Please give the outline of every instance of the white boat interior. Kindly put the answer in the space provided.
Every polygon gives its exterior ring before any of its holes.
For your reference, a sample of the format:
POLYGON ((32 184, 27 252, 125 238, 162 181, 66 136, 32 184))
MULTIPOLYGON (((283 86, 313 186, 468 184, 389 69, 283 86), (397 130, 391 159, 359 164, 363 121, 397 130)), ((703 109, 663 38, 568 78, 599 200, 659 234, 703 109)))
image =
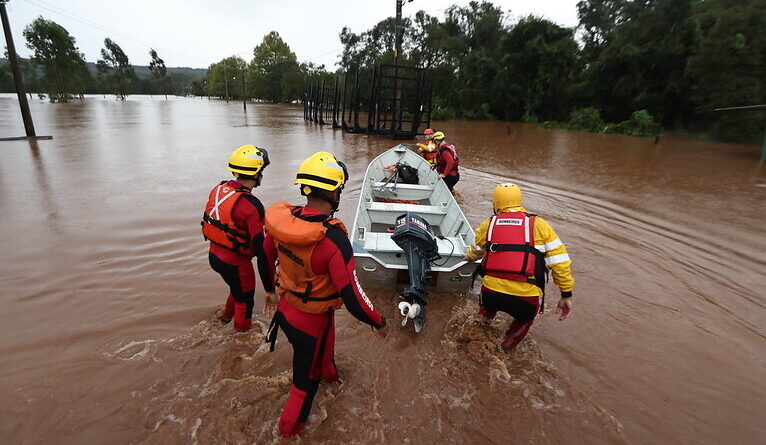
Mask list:
POLYGON ((400 270, 407 271, 407 261, 402 250, 391 238, 396 218, 409 211, 421 216, 428 222, 437 238, 438 253, 442 257, 431 264, 431 280, 427 283, 438 291, 451 290, 465 290, 469 285, 476 263, 463 260, 466 249, 474 240, 474 233, 452 194, 428 162, 405 146, 400 144, 375 158, 366 171, 356 215, 350 235, 357 264, 357 274, 365 285, 375 287, 392 287, 401 281, 400 270), (405 164, 418 169, 418 184, 401 184, 393 168, 397 164, 405 164))

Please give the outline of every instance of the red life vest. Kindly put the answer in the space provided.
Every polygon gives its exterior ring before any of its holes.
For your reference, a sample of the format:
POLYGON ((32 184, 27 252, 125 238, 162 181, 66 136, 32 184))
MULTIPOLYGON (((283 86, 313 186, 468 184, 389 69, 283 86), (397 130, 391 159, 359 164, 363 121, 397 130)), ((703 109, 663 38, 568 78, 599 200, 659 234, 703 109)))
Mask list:
POLYGON ((229 249, 245 256, 253 257, 255 253, 250 237, 246 230, 240 228, 235 225, 232 216, 234 207, 243 194, 252 194, 247 187, 234 188, 226 185, 228 181, 223 181, 210 192, 201 223, 203 236, 205 240, 229 249))
POLYGON ((542 287, 544 283, 544 275, 545 269, 544 254, 534 247, 534 230, 535 216, 522 212, 508 212, 498 214, 492 217, 488 229, 484 256, 482 260, 482 269, 487 275, 498 278, 532 283, 542 287))
POLYGON ((435 160, 437 171, 442 172, 446 166, 446 162, 442 159, 441 155, 444 151, 448 151, 451 153, 455 163, 455 170, 457 170, 459 163, 459 156, 455 146, 451 144, 443 144, 439 146, 436 152, 436 160, 435 160))

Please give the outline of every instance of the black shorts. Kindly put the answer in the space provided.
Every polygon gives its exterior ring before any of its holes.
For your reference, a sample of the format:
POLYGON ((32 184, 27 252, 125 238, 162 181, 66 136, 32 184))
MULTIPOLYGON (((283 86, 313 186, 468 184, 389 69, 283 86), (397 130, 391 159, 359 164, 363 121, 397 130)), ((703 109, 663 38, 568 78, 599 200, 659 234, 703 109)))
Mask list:
POLYGON ((453 188, 459 180, 459 172, 458 174, 448 176, 444 176, 443 180, 451 192, 453 188))
POLYGON ((533 320, 538 312, 539 306, 528 302, 517 296, 502 293, 493 291, 486 288, 482 288, 481 303, 485 308, 487 312, 494 313, 499 311, 504 312, 510 315, 520 322, 525 322, 533 320))

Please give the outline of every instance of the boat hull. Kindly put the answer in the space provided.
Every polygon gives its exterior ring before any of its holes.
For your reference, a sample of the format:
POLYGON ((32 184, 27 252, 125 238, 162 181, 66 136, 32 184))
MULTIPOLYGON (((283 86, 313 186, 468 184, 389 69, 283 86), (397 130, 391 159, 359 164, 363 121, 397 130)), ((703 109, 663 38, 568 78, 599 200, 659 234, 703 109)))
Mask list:
POLYGON ((418 214, 427 221, 438 236, 437 245, 441 258, 432 262, 428 279, 426 283, 428 290, 435 292, 449 292, 464 291, 470 288, 477 263, 464 260, 465 249, 474 242, 474 233, 454 198, 444 183, 426 161, 403 145, 398 145, 382 154, 373 160, 366 171, 355 218, 350 236, 354 250, 357 276, 363 285, 370 288, 396 288, 408 284, 407 262, 402 250, 391 238, 391 229, 398 217, 408 211, 418 214), (396 163, 403 163, 418 169, 419 184, 400 184, 386 180, 392 175, 386 167, 396 163))

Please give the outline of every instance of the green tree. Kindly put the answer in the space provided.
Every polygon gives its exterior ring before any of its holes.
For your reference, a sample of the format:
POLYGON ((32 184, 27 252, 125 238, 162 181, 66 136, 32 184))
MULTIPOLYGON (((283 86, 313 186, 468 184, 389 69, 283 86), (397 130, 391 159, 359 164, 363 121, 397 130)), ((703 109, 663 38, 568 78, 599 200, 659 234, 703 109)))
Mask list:
POLYGON ((15 86, 13 80, 11 71, 9 65, 2 65, 0 68, 0 91, 4 92, 8 92, 15 91, 15 86))
POLYGON ((76 93, 83 93, 85 84, 88 80, 87 69, 85 65, 84 55, 77 49, 75 39, 62 27, 55 22, 39 17, 24 29, 23 34, 26 40, 27 47, 34 52, 33 61, 42 67, 44 73, 41 80, 42 86, 52 102, 67 102, 76 93))
POLYGON ((609 37, 595 60, 588 65, 585 75, 585 95, 582 99, 583 104, 596 105, 603 110, 605 118, 610 121, 626 120, 632 110, 645 109, 657 117, 666 125, 678 124, 683 117, 690 114, 688 97, 690 87, 689 80, 685 73, 686 64, 695 47, 694 23, 692 19, 691 0, 648 0, 641 2, 632 2, 625 5, 621 23, 609 33, 609 37))
POLYGON ((552 22, 538 17, 529 16, 524 18, 511 28, 500 44, 500 63, 501 69, 495 83, 494 96, 502 101, 497 107, 505 119, 522 119, 527 121, 550 120, 558 120, 567 116, 569 110, 570 94, 569 87, 572 81, 578 47, 573 37, 573 30, 559 26, 552 22))
POLYGON ((686 71, 692 82, 691 95, 699 120, 700 127, 717 137, 740 140, 756 140, 762 133, 766 115, 765 111, 712 112, 715 108, 759 104, 766 103, 766 30, 766 0, 710 0, 698 5, 696 17, 700 41, 693 57, 689 61, 686 71))
POLYGON ((110 85, 114 94, 122 100, 125 100, 129 92, 132 83, 137 79, 133 68, 130 64, 129 59, 120 46, 107 37, 104 41, 104 48, 101 49, 101 59, 98 60, 97 65, 98 71, 104 75, 110 85))
POLYGON ((154 78, 157 83, 159 83, 161 90, 167 100, 167 71, 164 60, 159 57, 157 53, 154 49, 150 49, 151 60, 149 65, 149 69, 153 78, 154 78))
POLYGON ((297 77, 298 68, 297 57, 276 31, 272 31, 264 37, 261 43, 255 47, 253 52, 254 56, 248 67, 247 76, 248 91, 256 98, 271 102, 285 102, 300 98, 302 87, 294 88, 290 86, 297 77), (287 77, 287 81, 282 78, 287 77))
MULTIPOLYGON (((208 94, 227 99, 234 97, 242 97, 242 77, 246 70, 246 62, 241 58, 237 56, 231 56, 213 64, 208 68, 207 79, 207 86, 208 94)), ((248 87, 248 92, 253 91, 248 87)), ((252 94, 247 95, 252 97, 252 94)))

